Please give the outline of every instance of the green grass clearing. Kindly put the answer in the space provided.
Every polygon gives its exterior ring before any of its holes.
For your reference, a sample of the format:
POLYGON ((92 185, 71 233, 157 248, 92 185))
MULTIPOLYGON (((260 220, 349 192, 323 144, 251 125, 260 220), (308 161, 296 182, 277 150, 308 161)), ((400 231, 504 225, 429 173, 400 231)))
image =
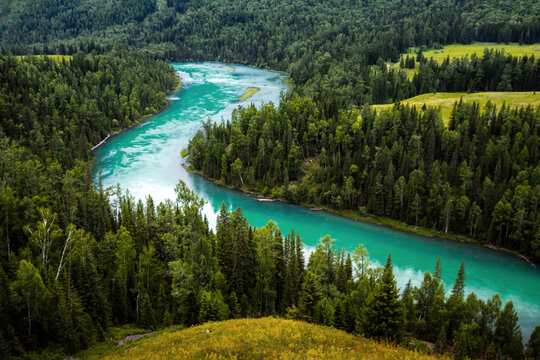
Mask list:
MULTIPOLYGON (((463 93, 435 93, 423 94, 412 98, 401 101, 402 104, 407 104, 421 107, 425 104, 428 106, 440 107, 443 119, 446 124, 450 118, 454 103, 462 98, 464 102, 478 102, 482 108, 489 100, 499 108, 504 104, 517 107, 530 105, 535 106, 540 106, 540 94, 533 92, 493 92, 463 93)), ((374 105, 373 107, 378 111, 391 108, 394 104, 386 104, 382 105, 374 105)))
MULTIPOLYGON (((440 64, 449 56, 451 60, 455 58, 461 58, 467 56, 471 56, 475 53, 478 57, 482 57, 485 49, 492 49, 496 51, 502 51, 506 54, 518 57, 529 56, 534 55, 537 59, 540 55, 540 44, 519 45, 518 43, 501 44, 485 43, 480 42, 467 45, 457 44, 444 46, 442 49, 435 49, 424 51, 423 54, 427 59, 431 58, 440 64)), ((400 69, 406 73, 408 78, 412 79, 414 75, 418 72, 419 64, 417 63, 415 69, 400 69)), ((401 57, 405 59, 407 55, 416 55, 418 48, 410 48, 407 53, 401 55, 401 57)), ((399 62, 389 64, 390 68, 399 69, 399 62)))

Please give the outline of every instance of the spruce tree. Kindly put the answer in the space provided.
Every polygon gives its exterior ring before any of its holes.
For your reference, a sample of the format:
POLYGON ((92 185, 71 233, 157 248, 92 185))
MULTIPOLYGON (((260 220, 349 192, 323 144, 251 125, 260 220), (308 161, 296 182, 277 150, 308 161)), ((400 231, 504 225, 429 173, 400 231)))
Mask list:
POLYGON ((465 284, 465 263, 463 259, 459 270, 458 275, 453 287, 452 292, 452 296, 463 298, 464 294, 465 284))
POLYGON ((301 288, 302 289, 299 295, 298 308, 301 318, 307 321, 313 321, 315 313, 315 308, 318 302, 321 300, 322 296, 321 286, 320 285, 316 275, 309 270, 306 274, 303 282, 301 288))
POLYGON ((528 343, 527 344, 527 355, 531 358, 536 360, 540 360, 540 325, 536 326, 531 335, 528 343))
POLYGON ((499 314, 495 323, 495 342, 499 345, 501 353, 505 356, 514 359, 521 359, 523 348, 521 331, 518 322, 518 316, 513 306, 512 301, 508 301, 503 310, 499 314))
POLYGON ((331 300, 325 297, 317 303, 315 307, 314 316, 314 322, 321 325, 330 326, 334 326, 335 322, 334 323, 335 315, 335 309, 333 305, 331 300))
POLYGON ((399 296, 394 277, 391 260, 391 256, 389 253, 383 274, 378 283, 372 300, 368 303, 366 311, 366 317, 365 330, 368 335, 378 338, 386 338, 394 340, 398 340, 402 337, 403 323, 403 310, 399 300, 399 296))
POLYGON ((441 266, 441 257, 439 256, 437 260, 436 266, 435 270, 433 274, 433 278, 436 279, 440 282, 441 282, 441 275, 442 271, 441 266))
POLYGON ((1 265, 0 266, 0 358, 8 359, 14 346, 17 345, 14 326, 14 309, 11 302, 11 291, 10 291, 8 279, 1 265))

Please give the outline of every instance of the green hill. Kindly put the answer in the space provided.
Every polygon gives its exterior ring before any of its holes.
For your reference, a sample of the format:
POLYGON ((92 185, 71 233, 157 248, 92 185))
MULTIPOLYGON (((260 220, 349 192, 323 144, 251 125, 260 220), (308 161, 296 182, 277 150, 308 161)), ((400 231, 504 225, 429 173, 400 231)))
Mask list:
POLYGON ((85 355, 79 358, 91 360, 104 359, 110 360, 119 359, 225 359, 367 359, 432 359, 436 357, 401 348, 394 345, 358 337, 339 330, 298 321, 273 318, 263 318, 261 319, 242 319, 208 323, 180 331, 166 330, 121 346, 115 346, 107 352, 91 355, 85 355))

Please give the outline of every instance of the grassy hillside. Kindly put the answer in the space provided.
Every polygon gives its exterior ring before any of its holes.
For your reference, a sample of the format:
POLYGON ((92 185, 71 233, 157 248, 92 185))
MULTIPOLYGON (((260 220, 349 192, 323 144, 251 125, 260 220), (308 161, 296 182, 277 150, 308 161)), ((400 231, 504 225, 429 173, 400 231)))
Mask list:
MULTIPOLYGON (((519 57, 534 55, 537 59, 540 55, 540 44, 519 45, 518 43, 501 44, 483 43, 478 42, 469 45, 457 44, 449 45, 445 46, 441 49, 434 49, 422 52, 427 59, 431 58, 440 64, 449 56, 450 59, 468 56, 475 54, 480 57, 482 56, 486 48, 491 50, 502 51, 506 54, 519 57)), ((407 73, 409 80, 418 72, 419 64, 417 63, 415 69, 400 69, 407 73)), ((418 50, 417 48, 410 48, 408 52, 400 56, 405 59, 407 55, 411 56, 412 54, 414 57, 418 50)), ((391 64, 391 68, 399 68, 399 62, 391 64)))
MULTIPOLYGON (((425 105, 430 106, 441 107, 443 119, 447 122, 450 117, 454 103, 462 98, 464 102, 477 102, 483 107, 489 100, 499 108, 503 103, 512 106, 524 106, 529 105, 536 106, 540 106, 540 94, 532 92, 482 92, 478 93, 435 93, 424 94, 408 99, 404 100, 400 103, 404 104, 415 105, 419 107, 425 105)), ((374 105, 373 107, 377 110, 392 108, 393 104, 386 104, 382 105, 374 105)))
POLYGON ((503 51, 507 54, 518 57, 535 55, 535 57, 540 56, 540 44, 520 45, 516 43, 504 44, 478 43, 472 43, 474 44, 464 45, 460 44, 448 45, 438 50, 430 50, 423 53, 426 58, 428 59, 432 58, 439 63, 442 63, 447 56, 451 58, 460 58, 466 56, 470 56, 474 54, 481 57, 486 48, 492 50, 499 51, 503 51))
POLYGON ((85 355, 83 359, 105 359, 110 360, 121 359, 279 359, 431 359, 435 357, 404 349, 396 346, 365 339, 338 330, 297 321, 271 318, 245 319, 211 323, 178 331, 164 331, 119 347, 109 348, 108 352, 96 352, 92 355, 85 355))

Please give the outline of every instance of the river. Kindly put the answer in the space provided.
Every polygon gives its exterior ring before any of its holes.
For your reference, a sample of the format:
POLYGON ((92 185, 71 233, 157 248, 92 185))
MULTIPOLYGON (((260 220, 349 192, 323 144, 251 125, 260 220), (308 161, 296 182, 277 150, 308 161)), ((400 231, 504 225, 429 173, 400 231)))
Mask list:
POLYGON ((512 300, 519 314, 521 328, 526 342, 535 326, 540 324, 540 270, 513 256, 470 245, 437 238, 427 238, 371 224, 358 222, 322 211, 314 211, 299 206, 277 202, 262 202, 240 192, 219 187, 199 176, 187 173, 181 166, 180 150, 186 147, 189 140, 201 126, 201 121, 210 118, 215 121, 229 118, 233 110, 239 105, 279 103, 281 91, 287 91, 282 74, 250 67, 212 63, 189 63, 185 64, 171 64, 182 79, 182 89, 169 97, 171 102, 168 108, 137 126, 111 138, 93 152, 97 165, 93 172, 96 184, 100 170, 104 187, 119 184, 137 198, 143 198, 149 194, 157 201, 175 197, 174 188, 180 178, 207 201, 204 211, 211 225, 215 225, 218 210, 223 202, 231 209, 241 206, 251 225, 263 226, 271 219, 277 223, 283 233, 289 233, 292 228, 299 233, 308 251, 313 248, 324 235, 329 234, 334 238, 338 249, 344 248, 351 251, 361 243, 368 248, 371 261, 376 265, 384 264, 389 251, 392 256, 398 286, 402 288, 410 278, 414 285, 419 285, 426 270, 433 272, 437 258, 441 256, 442 278, 447 290, 451 288, 462 260, 466 263, 466 291, 473 291, 482 299, 490 298, 498 291, 504 302, 512 300), (261 90, 246 100, 238 101, 248 87, 255 87, 261 90))

